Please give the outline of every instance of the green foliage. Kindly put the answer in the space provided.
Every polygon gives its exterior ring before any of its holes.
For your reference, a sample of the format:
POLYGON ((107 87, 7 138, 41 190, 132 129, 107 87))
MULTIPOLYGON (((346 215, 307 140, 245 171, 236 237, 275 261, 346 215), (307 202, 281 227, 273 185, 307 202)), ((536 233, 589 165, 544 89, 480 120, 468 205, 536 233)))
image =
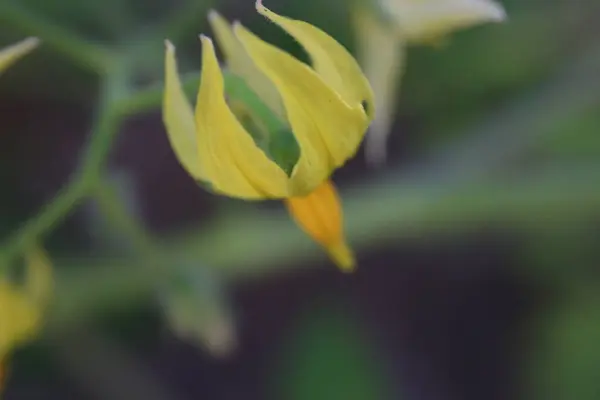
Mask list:
POLYGON ((600 299, 597 292, 597 287, 590 285, 580 287, 577 292, 568 297, 564 303, 555 309, 546 310, 544 317, 537 326, 531 338, 534 350, 532 362, 528 364, 530 368, 530 398, 544 400, 596 400, 600 391, 600 348, 597 341, 600 336, 600 299))
POLYGON ((600 103, 583 110, 579 110, 576 114, 558 121, 559 123, 547 127, 548 133, 544 135, 544 139, 539 142, 534 150, 534 154, 547 160, 584 161, 592 161, 597 159, 600 155, 600 136, 598 127, 600 126, 600 103))
POLYGON ((355 315, 342 308, 326 303, 319 305, 319 309, 312 308, 302 317, 296 321, 284 345, 280 350, 277 368, 275 392, 272 398, 295 400, 376 400, 399 399, 392 394, 387 372, 378 360, 381 356, 373 345, 373 341, 367 338, 355 315))
MULTIPOLYGON (((523 2, 511 12, 509 8, 509 19, 505 24, 481 26, 454 34, 440 48, 415 47, 408 50, 406 77, 402 82, 401 105, 403 114, 422 116, 428 131, 446 133, 457 130, 477 119, 485 110, 498 105, 521 91, 534 87, 562 66, 569 58, 569 43, 576 34, 563 17, 569 8, 567 4, 559 4, 555 7, 531 8, 523 2)), ((430 142, 439 140, 439 134, 425 136, 423 140, 430 142)), ((582 15, 574 11, 573 15, 581 19, 582 15)))

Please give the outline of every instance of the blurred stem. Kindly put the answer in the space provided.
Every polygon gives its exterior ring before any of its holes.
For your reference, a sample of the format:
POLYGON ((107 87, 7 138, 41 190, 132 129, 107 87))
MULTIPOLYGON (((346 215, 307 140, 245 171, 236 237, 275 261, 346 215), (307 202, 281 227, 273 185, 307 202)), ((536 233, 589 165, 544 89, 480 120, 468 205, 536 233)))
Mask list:
MULTIPOLYGON (((403 238, 413 240, 440 235, 456 235, 479 227, 483 223, 505 224, 513 229, 542 230, 560 228, 565 220, 586 219, 600 209, 600 186, 591 183, 600 181, 600 165, 547 170, 516 180, 496 180, 484 184, 451 182, 445 186, 442 196, 438 187, 427 182, 416 184, 410 181, 400 181, 392 175, 366 185, 342 192, 349 241, 359 250, 386 246, 403 238)), ((51 317, 51 328, 61 329, 66 325, 77 322, 92 309, 131 306, 143 301, 164 278, 178 272, 178 268, 189 268, 190 263, 199 263, 232 280, 238 280, 272 272, 304 266, 315 265, 315 259, 326 261, 326 255, 296 228, 284 212, 253 212, 207 226, 199 232, 191 232, 182 237, 173 237, 160 253, 160 258, 171 262, 156 262, 156 269, 148 269, 147 260, 123 260, 119 262, 85 261, 87 268, 71 265, 56 269, 65 273, 57 279, 55 310, 51 317), (183 259, 188 263, 177 262, 183 259)))
POLYGON ((0 271, 5 268, 24 250, 32 246, 38 241, 40 236, 42 236, 51 230, 54 225, 62 220, 68 215, 69 211, 77 205, 82 199, 86 192, 86 187, 80 182, 74 182, 61 190, 51 202, 45 205, 43 209, 35 217, 30 220, 8 239, 8 241, 3 245, 0 254, 0 271))
MULTIPOLYGON (((115 107, 124 115, 133 115, 143 113, 155 109, 160 106, 163 98, 164 85, 162 82, 140 90, 121 100, 115 107)), ((191 98, 197 91, 199 83, 199 72, 193 72, 182 76, 182 85, 185 92, 191 98)))
MULTIPOLYGON (((460 181, 440 183, 430 180, 415 182, 391 174, 370 184, 364 184, 342 193, 348 240, 355 247, 369 249, 385 246, 402 238, 417 240, 438 235, 453 235, 475 229, 482 223, 489 224, 494 223, 514 229, 535 230, 563 227, 563 221, 584 220, 600 210, 600 186, 591 184, 600 181, 600 165, 587 166, 551 169, 515 179, 498 179, 486 182, 474 181, 470 183, 460 181)), ((279 214, 279 218, 256 215, 237 217, 233 221, 173 239, 173 253, 194 255, 213 267, 235 279, 247 274, 261 274, 267 270, 297 267, 316 255, 325 260, 321 250, 297 230, 286 214, 279 214)))
POLYGON ((87 70, 92 70, 100 75, 104 75, 113 61, 114 56, 107 49, 80 38, 77 34, 70 32, 38 15, 24 6, 11 1, 4 0, 0 2, 0 20, 21 30, 28 35, 38 36, 45 43, 47 43, 58 51, 64 54, 81 67, 87 70))
POLYGON ((94 194, 100 208, 109 224, 117 231, 124 232, 137 251, 148 259, 156 260, 156 256, 160 253, 157 245, 150 236, 145 228, 126 208, 113 185, 108 182, 104 181, 97 186, 94 194))
POLYGON ((124 57, 110 56, 105 50, 80 39, 75 35, 38 17, 22 6, 7 2, 0 2, 0 16, 33 35, 38 35, 60 50, 101 74, 102 82, 96 119, 90 133, 90 139, 77 174, 38 214, 25 224, 3 244, 0 250, 0 271, 10 265, 23 250, 38 241, 58 223, 67 216, 70 211, 92 191, 98 182, 113 141, 119 129, 122 119, 122 114, 117 107, 120 101, 130 95, 130 78, 132 61, 124 57))
MULTIPOLYGON (((141 264, 145 272, 137 280, 143 282, 142 286, 150 291, 160 283, 163 277, 168 277, 168 272, 165 266, 174 264, 172 254, 162 250, 161 246, 149 235, 142 224, 128 211, 113 185, 106 181, 101 181, 96 186, 93 193, 100 209, 107 222, 115 232, 124 234, 132 245, 135 262, 141 264)), ((83 279, 90 278, 91 280, 81 286, 82 281, 76 284, 73 300, 77 297, 78 301, 56 302, 52 315, 53 321, 60 321, 60 325, 64 322, 74 321, 69 318, 81 308, 90 310, 98 306, 96 300, 101 299, 100 304, 108 301, 123 290, 127 290, 130 283, 126 280, 121 281, 120 276, 127 273, 129 266, 124 266, 123 270, 114 275, 115 270, 107 271, 112 275, 99 278, 103 274, 103 270, 95 270, 90 275, 89 271, 83 279), (95 293, 91 296, 87 295, 91 291, 95 293)), ((65 277, 65 282, 70 281, 70 277, 65 277)), ((54 323, 53 328, 59 327, 54 323)))
POLYGON ((66 217, 70 211, 90 193, 98 183, 103 166, 120 123, 120 114, 114 110, 114 106, 122 96, 126 95, 125 76, 125 65, 121 68, 113 71, 105 78, 100 97, 99 106, 100 110, 90 134, 91 138, 83 158, 81 167, 78 173, 57 195, 53 200, 44 207, 40 212, 9 238, 0 251, 0 271, 10 265, 23 250, 32 245, 51 230, 54 226, 66 217))
MULTIPOLYGON (((376 182, 372 181, 344 194, 349 241, 361 246, 383 245, 404 235, 417 236, 425 232, 447 230, 453 234, 485 219, 498 219, 521 225, 560 222, 560 218, 574 218, 597 212, 600 198, 600 168, 564 171, 558 180, 555 172, 524 181, 486 182, 491 173, 525 151, 546 131, 544 126, 598 102, 600 90, 600 80, 596 79, 600 61, 600 49, 593 48, 562 76, 529 97, 495 113, 485 124, 476 127, 466 141, 461 141, 434 160, 424 160, 423 165, 412 171, 405 169, 376 182)), ((269 218, 254 214, 241 215, 183 238, 175 238, 172 247, 160 250, 160 259, 150 258, 159 252, 146 252, 154 245, 141 236, 135 239, 142 257, 117 265, 100 265, 96 268, 72 269, 58 281, 55 323, 76 320, 93 306, 121 306, 140 299, 140 295, 147 294, 173 267, 174 263, 160 262, 187 257, 237 277, 270 269, 292 267, 314 255, 325 256, 282 214, 268 214, 269 218)), ((100 103, 100 110, 78 176, 37 216, 16 233, 1 250, 0 268, 5 266, 29 244, 44 235, 98 184, 105 161, 123 116, 158 106, 161 98, 161 88, 152 88, 132 95, 127 87, 131 64, 113 62, 107 72, 100 103)), ((137 236, 139 227, 126 226, 125 231, 137 236)), ((197 81, 190 80, 187 84, 195 86, 197 81)))
POLYGON ((99 102, 99 112, 89 141, 84 152, 81 166, 79 171, 81 181, 96 183, 100 180, 103 167, 115 137, 119 131, 123 116, 119 109, 118 105, 121 100, 130 96, 129 74, 130 70, 130 64, 124 61, 114 65, 110 72, 104 80, 101 90, 99 102))

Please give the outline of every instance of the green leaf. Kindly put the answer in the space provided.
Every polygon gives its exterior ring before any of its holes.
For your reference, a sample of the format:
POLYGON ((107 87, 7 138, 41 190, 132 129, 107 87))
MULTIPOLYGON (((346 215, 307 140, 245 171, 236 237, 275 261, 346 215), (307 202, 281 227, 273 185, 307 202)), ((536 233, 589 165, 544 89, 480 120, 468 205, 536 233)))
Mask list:
POLYGON ((276 376, 275 394, 273 398, 296 400, 371 400, 399 398, 392 394, 382 366, 375 351, 361 330, 361 325, 346 310, 334 307, 323 307, 319 305, 298 321, 294 330, 281 350, 281 360, 276 376))
POLYGON ((598 287, 585 287, 580 286, 578 291, 564 304, 546 314, 540 324, 534 332, 536 334, 532 339, 535 346, 534 357, 530 366, 531 390, 530 396, 523 398, 550 400, 596 400, 600 391, 600 348, 598 342, 600 335, 600 298, 598 294, 598 287))
POLYGON ((596 160, 600 154, 600 136, 598 133, 598 126, 600 126, 600 107, 597 105, 581 110, 577 110, 577 112, 562 119, 550 119, 545 134, 533 150, 535 155, 542 156, 554 160, 560 159, 565 160, 578 160, 587 159, 591 161, 596 160))

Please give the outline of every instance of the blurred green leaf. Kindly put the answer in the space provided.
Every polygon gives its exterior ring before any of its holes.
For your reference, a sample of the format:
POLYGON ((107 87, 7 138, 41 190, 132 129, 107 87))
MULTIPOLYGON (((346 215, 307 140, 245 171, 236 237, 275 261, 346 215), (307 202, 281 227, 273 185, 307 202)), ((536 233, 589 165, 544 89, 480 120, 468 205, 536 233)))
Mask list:
POLYGON ((442 48, 414 47, 409 49, 407 67, 401 98, 403 112, 407 114, 426 114, 433 117, 426 119, 432 131, 448 131, 448 126, 460 126, 495 102, 507 98, 516 92, 541 81, 558 68, 568 59, 569 43, 577 33, 565 18, 566 8, 564 4, 556 7, 531 10, 509 10, 509 19, 505 24, 481 26, 454 34, 442 48), (549 41, 549 36, 555 40, 549 41))
POLYGON ((551 125, 547 127, 547 132, 538 143, 534 150, 534 154, 553 161, 564 160, 596 160, 600 154, 600 103, 591 107, 582 110, 562 120, 556 121, 551 125))
POLYGON ((123 33, 133 21, 134 16, 129 9, 131 0, 106 0, 102 1, 86 0, 63 0, 57 1, 35 0, 18 0, 19 5, 27 8, 65 28, 74 30, 83 36, 103 40, 114 39, 116 34, 123 33))
POLYGON ((273 398, 295 400, 385 400, 399 397, 392 395, 390 384, 386 377, 382 354, 378 354, 365 334, 355 316, 341 308, 319 304, 316 308, 311 308, 305 316, 296 322, 294 330, 280 351, 279 367, 276 373, 276 392, 273 398))
POLYGON ((554 310, 549 310, 541 322, 535 329, 533 338, 534 348, 533 361, 530 366, 531 389, 531 399, 550 400, 596 400, 600 391, 600 347, 598 343, 600 336, 600 298, 598 285, 590 284, 586 286, 579 286, 578 292, 554 310))
POLYGON ((598 235, 598 229, 595 225, 593 220, 588 216, 581 218, 572 217, 561 225, 559 229, 537 229, 525 235, 521 239, 524 244, 522 252, 522 264, 527 266, 525 273, 530 275, 528 279, 532 278, 539 282, 543 281, 554 287, 564 288, 577 287, 595 276, 596 260, 600 259, 600 241, 598 235))

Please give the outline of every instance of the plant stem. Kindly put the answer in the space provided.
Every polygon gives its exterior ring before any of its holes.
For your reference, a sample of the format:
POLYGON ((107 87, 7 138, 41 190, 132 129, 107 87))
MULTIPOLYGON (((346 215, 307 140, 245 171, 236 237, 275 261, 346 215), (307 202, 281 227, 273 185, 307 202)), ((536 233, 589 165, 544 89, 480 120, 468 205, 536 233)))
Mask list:
MULTIPOLYGON (((600 165, 579 167, 559 168, 560 174, 554 169, 532 174, 528 177, 515 180, 499 180, 467 185, 460 182, 451 182, 446 185, 443 196, 438 196, 439 188, 396 179, 392 186, 389 177, 342 192, 349 240, 357 250, 376 248, 403 240, 413 241, 438 235, 456 235, 477 228, 479 224, 494 222, 522 230, 545 230, 564 226, 564 221, 584 220, 600 209, 600 186, 589 184, 600 180, 600 165)), ((80 268, 76 265, 64 265, 58 271, 68 271, 58 278, 54 311, 51 317, 51 324, 54 330, 78 321, 92 309, 106 309, 132 307, 144 301, 165 278, 195 264, 202 265, 230 280, 237 281, 298 267, 328 265, 324 253, 302 233, 283 212, 258 213, 254 210, 233 220, 219 221, 198 231, 172 237, 160 251, 160 260, 149 270, 147 257, 105 261, 86 261, 86 269, 80 268)))
POLYGON ((82 199, 86 192, 86 187, 80 182, 75 182, 68 185, 59 192, 56 197, 41 210, 34 218, 30 220, 11 236, 3 246, 0 255, 0 269, 7 266, 25 249, 30 247, 40 240, 40 238, 49 232, 55 224, 64 219, 68 214, 82 199))
POLYGON ((109 68, 114 58, 109 51, 105 48, 86 40, 82 39, 75 34, 44 19, 25 7, 12 1, 5 0, 0 2, 0 21, 14 26, 30 35, 37 36, 41 38, 43 42, 48 44, 64 54, 76 63, 85 69, 94 71, 100 75, 104 75, 109 68))
POLYGON ((7 266, 28 247, 45 235, 59 222, 81 201, 93 190, 99 179, 102 168, 120 123, 120 115, 112 109, 112 104, 117 101, 120 88, 121 76, 118 71, 107 75, 100 98, 100 112, 91 131, 91 138, 84 155, 79 171, 65 187, 58 193, 56 197, 41 210, 37 215, 27 222, 2 245, 0 252, 0 271, 7 266))
MULTIPOLYGON (((123 115, 133 115, 149 111, 160 107, 163 97, 164 85, 162 82, 140 90, 121 100, 115 107, 123 115)), ((182 78, 182 83, 183 89, 188 96, 191 97, 197 93, 199 81, 199 73, 194 71, 193 73, 185 74, 182 78)))

